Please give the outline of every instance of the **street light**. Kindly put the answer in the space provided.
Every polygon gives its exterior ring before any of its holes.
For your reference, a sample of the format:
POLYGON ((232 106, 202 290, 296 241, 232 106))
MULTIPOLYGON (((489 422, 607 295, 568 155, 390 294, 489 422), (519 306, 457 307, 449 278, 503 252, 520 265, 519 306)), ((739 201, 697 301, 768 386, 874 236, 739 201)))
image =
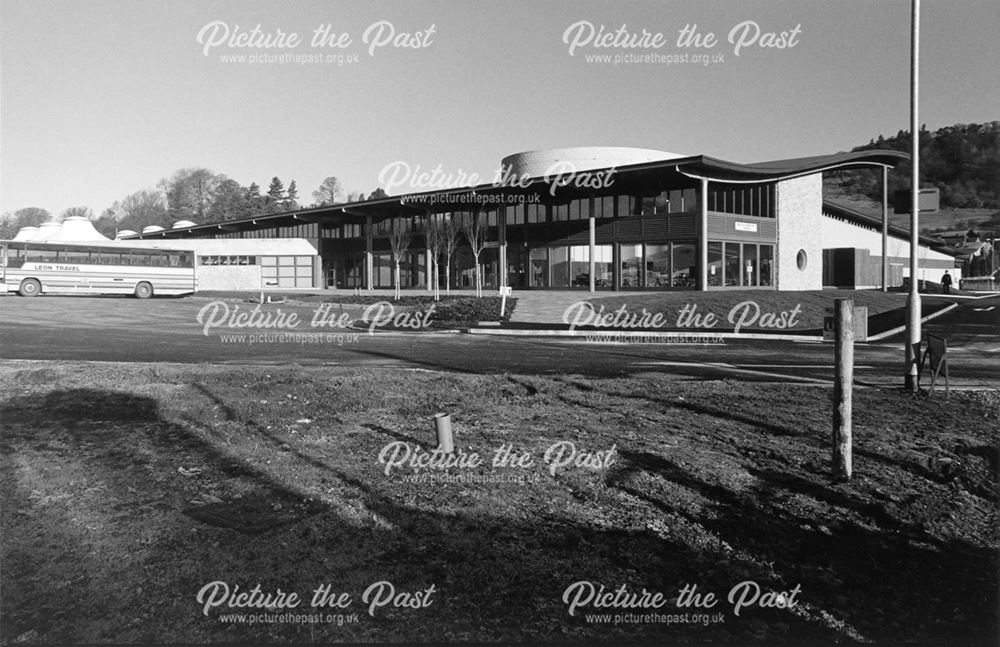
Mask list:
POLYGON ((919 212, 919 125, 918 121, 919 45, 919 0, 912 0, 911 63, 911 95, 910 99, 912 152, 912 160, 910 238, 910 288, 907 301, 907 341, 905 351, 906 366, 905 387, 914 393, 918 388, 918 371, 919 351, 921 340, 921 301, 918 288, 918 262, 919 240, 918 218, 919 212))

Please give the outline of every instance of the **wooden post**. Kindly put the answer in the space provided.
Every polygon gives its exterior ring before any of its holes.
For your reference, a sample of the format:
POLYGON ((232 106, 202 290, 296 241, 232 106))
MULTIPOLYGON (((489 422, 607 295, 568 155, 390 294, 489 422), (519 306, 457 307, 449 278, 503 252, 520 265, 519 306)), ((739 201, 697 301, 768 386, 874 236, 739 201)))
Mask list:
POLYGON ((852 398, 854 347, 853 312, 853 299, 837 299, 835 305, 835 372, 832 447, 832 475, 835 480, 850 480, 852 472, 852 398))

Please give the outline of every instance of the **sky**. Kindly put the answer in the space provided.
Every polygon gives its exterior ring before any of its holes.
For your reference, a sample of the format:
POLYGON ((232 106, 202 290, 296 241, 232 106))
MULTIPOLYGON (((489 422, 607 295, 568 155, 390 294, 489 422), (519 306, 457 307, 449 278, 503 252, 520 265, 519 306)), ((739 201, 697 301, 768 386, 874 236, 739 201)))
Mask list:
MULTIPOLYGON (((503 157, 519 151, 568 146, 630 146, 749 162, 833 153, 909 128, 910 0, 763 0, 549 1, 425 0, 395 1, 99 0, 0 0, 0 212, 35 206, 57 214, 72 206, 88 206, 96 215, 131 193, 150 188, 182 167, 205 167, 246 185, 295 180, 303 205, 326 176, 338 176, 347 191, 373 191, 387 166, 397 169, 393 194, 420 189, 418 170, 491 180, 503 157), (678 43, 685 27, 698 38, 678 43)), ((930 128, 1000 119, 1000 5, 994 0, 921 3, 920 121, 930 128)))

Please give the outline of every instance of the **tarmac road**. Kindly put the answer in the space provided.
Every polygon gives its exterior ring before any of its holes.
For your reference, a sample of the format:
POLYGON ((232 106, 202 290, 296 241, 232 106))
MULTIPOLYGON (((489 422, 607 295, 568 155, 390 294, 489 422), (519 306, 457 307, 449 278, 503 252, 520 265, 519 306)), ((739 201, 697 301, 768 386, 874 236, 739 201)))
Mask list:
MULTIPOLYGON (((300 317, 298 327, 256 329, 217 327, 206 331, 197 314, 209 301, 197 298, 140 300, 109 297, 42 297, 30 299, 12 296, 0 298, 0 360, 24 360, 274 364, 386 367, 487 373, 621 375, 653 371, 687 379, 735 378, 750 381, 828 383, 833 374, 833 345, 829 343, 726 339, 722 344, 684 343, 593 343, 581 338, 503 337, 448 333, 377 333, 311 325, 316 305, 268 305, 261 311, 300 317)), ((949 363, 952 386, 979 388, 1000 388, 1000 296, 968 302, 924 326, 926 331, 944 335, 949 341, 949 363)), ((855 377, 858 384, 901 385, 903 368, 902 334, 881 343, 855 345, 855 377)), ((230 303, 243 313, 254 305, 230 303)))

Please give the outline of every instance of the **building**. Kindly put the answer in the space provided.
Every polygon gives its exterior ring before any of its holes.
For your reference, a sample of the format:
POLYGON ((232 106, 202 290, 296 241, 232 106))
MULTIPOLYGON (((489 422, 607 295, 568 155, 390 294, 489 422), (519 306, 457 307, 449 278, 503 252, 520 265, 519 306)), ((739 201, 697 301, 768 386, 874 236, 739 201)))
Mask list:
MULTIPOLYGON (((824 250, 852 248, 868 253, 864 267, 882 260, 867 242, 870 224, 823 207, 822 172, 840 169, 875 168, 886 172, 907 155, 896 151, 864 151, 742 165, 705 156, 685 156, 644 149, 589 147, 523 152, 503 159, 501 176, 494 183, 429 191, 380 199, 137 234, 133 238, 149 240, 207 238, 219 240, 305 238, 320 251, 324 286, 349 289, 392 287, 393 279, 392 231, 406 228, 413 233, 400 258, 402 287, 430 288, 433 281, 425 233, 427 226, 443 219, 482 223, 486 234, 479 257, 484 287, 510 286, 516 289, 675 290, 751 289, 810 290, 824 287, 824 261, 838 262, 839 254, 824 255, 824 250), (850 243, 851 230, 867 241, 862 246, 850 243), (836 230, 835 242, 827 245, 826 232, 836 230)), ((463 236, 450 262, 452 287, 474 287, 476 265, 472 248, 463 236)), ((926 271, 937 272, 939 257, 920 254, 933 262, 926 271)), ((444 284, 443 260, 437 281, 444 284)), ((853 285, 869 285, 867 275, 853 285)))
MULTIPOLYGON (((821 234, 823 243, 823 281, 824 287, 851 288, 859 289, 880 287, 882 268, 882 220, 873 215, 832 200, 824 200, 821 234)), ((939 282, 945 271, 950 272, 957 287, 963 273, 961 260, 937 238, 921 235, 918 255, 919 281, 939 282)), ((902 286, 904 278, 909 276, 910 231, 890 224, 886 234, 887 282, 888 286, 902 286)))

